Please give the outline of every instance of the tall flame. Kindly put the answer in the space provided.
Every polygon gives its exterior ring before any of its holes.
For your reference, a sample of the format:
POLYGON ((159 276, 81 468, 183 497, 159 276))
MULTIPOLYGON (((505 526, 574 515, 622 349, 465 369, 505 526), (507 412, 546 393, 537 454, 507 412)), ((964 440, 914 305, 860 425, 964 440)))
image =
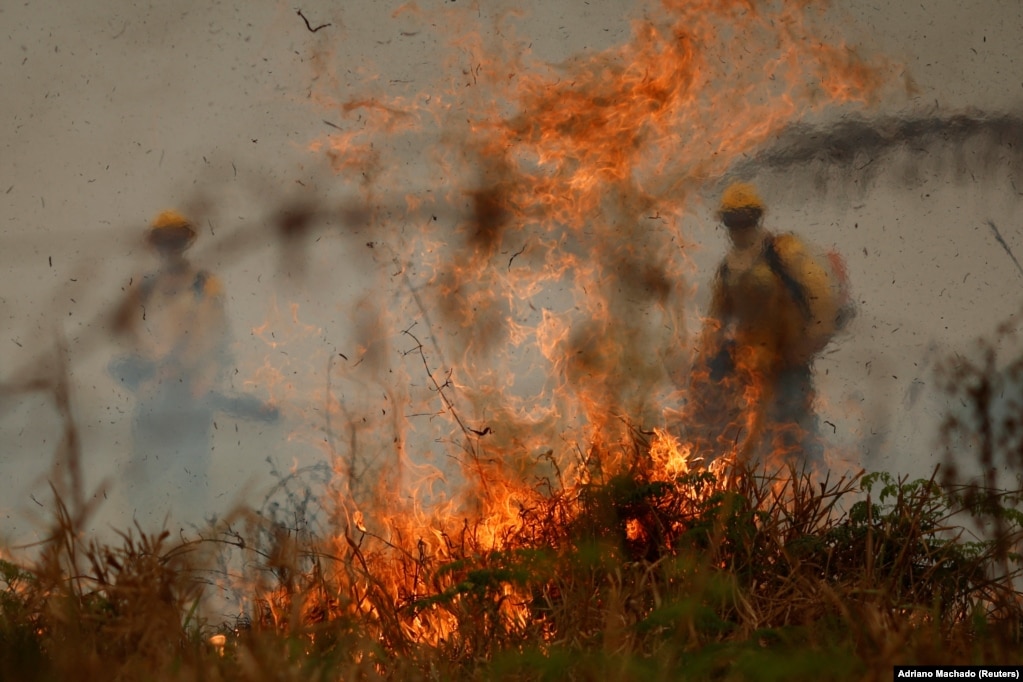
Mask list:
MULTIPOLYGON (((338 364, 326 408, 343 437, 329 446, 339 474, 338 498, 347 531, 337 539, 338 552, 356 551, 365 559, 396 546, 409 558, 386 585, 392 599, 414 602, 423 589, 417 568, 443 560, 457 537, 471 536, 477 546, 498 547, 516 531, 532 499, 613 474, 629 459, 629 433, 660 424, 689 362, 682 308, 689 288, 683 218, 699 204, 700 190, 788 124, 827 106, 873 101, 884 81, 883 70, 865 63, 843 45, 827 45, 816 37, 824 14, 814 1, 761 3, 750 0, 662 0, 633 22, 629 42, 553 66, 534 60, 524 42, 475 31, 467 14, 453 9, 431 23, 458 31, 451 45, 463 61, 439 76, 437 85, 411 97, 317 90, 314 98, 342 122, 309 146, 345 178, 358 178, 371 209, 372 253, 382 277, 354 308, 351 346, 359 351, 338 364), (406 157, 409 143, 421 151, 411 165, 406 157), (402 196, 400 207, 381 197, 402 196)), ((701 462, 701 445, 657 430, 648 453, 651 477, 673 481, 701 462)), ((426 609, 415 619, 416 636, 441 637, 450 623, 426 609)), ((426 17, 422 10, 409 4, 396 15, 426 17)), ((759 431, 755 415, 745 414, 747 434, 759 431)))

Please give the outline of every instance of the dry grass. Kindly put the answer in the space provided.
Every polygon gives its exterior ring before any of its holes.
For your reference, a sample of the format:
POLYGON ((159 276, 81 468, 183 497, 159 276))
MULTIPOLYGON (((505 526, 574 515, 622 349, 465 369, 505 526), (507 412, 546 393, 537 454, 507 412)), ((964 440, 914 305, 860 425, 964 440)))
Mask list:
POLYGON ((33 565, 1 564, 0 678, 24 680, 628 679, 886 679, 894 663, 1007 663, 1020 660, 1023 608, 1012 582, 1018 572, 1008 549, 1020 534, 1019 515, 1008 506, 965 509, 966 497, 932 479, 908 482, 881 473, 822 483, 794 471, 771 477, 746 469, 718 477, 703 470, 672 480, 653 480, 636 461, 625 474, 543 496, 522 511, 518 526, 495 544, 467 523, 435 553, 344 528, 338 538, 324 538, 254 515, 240 532, 223 523, 215 533, 188 540, 128 531, 117 546, 81 542, 73 514, 60 503, 52 536, 33 565), (248 586, 255 606, 248 621, 219 624, 200 619, 200 607, 217 550, 227 545, 259 559, 259 579, 248 586), (1000 537, 968 542, 956 521, 963 512, 1000 515, 1000 537))
MULTIPOLYGON (((479 520, 457 518, 417 532, 395 527, 367 531, 279 474, 286 495, 273 513, 237 515, 198 537, 182 538, 130 528, 113 545, 82 538, 89 513, 81 486, 79 442, 71 415, 67 369, 60 362, 54 378, 15 388, 53 391, 67 428, 58 459, 69 480, 58 492, 51 534, 35 561, 0 561, 0 680, 387 680, 549 679, 568 680, 888 679, 893 664, 1017 663, 1023 654, 1016 548, 1023 525, 1018 492, 962 485, 944 476, 910 482, 879 473, 823 482, 795 470, 766 473, 747 467, 729 471, 696 470, 673 478, 658 474, 650 459, 649 434, 636 431, 613 452, 588 451, 586 467, 595 474, 577 485, 555 476, 522 499, 517 522, 496 535, 479 520), (247 618, 224 623, 208 617, 211 571, 227 578, 223 550, 239 554, 249 570, 239 585, 250 605, 247 618), (990 528, 990 535, 971 539, 966 527, 990 528)), ((949 429, 980 433, 984 465, 1019 465, 1019 425, 992 419, 992 395, 1023 374, 1018 361, 1008 367, 988 353, 979 365, 959 365, 952 379, 976 409, 972 420, 949 425, 949 429)))

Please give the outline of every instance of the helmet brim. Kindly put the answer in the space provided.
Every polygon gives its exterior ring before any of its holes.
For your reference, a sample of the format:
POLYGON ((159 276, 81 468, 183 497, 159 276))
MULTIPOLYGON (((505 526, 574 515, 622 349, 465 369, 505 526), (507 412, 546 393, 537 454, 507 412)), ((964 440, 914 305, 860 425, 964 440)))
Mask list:
POLYGON ((196 232, 191 226, 183 224, 150 229, 147 240, 149 244, 158 249, 184 249, 191 245, 196 237, 196 232))
POLYGON ((739 208, 733 208, 719 211, 719 218, 724 225, 729 228, 737 228, 750 227, 756 225, 762 217, 763 211, 757 207, 743 207, 739 208))

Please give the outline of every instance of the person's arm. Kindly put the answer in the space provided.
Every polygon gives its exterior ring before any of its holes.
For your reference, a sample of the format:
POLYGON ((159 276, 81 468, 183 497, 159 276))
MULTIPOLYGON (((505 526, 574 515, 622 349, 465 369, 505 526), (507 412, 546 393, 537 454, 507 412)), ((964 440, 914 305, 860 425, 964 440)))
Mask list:
POLYGON ((715 277, 711 301, 702 331, 697 354, 697 367, 707 367, 714 376, 710 377, 716 380, 732 370, 731 346, 729 339, 733 313, 733 303, 725 285, 726 270, 723 264, 715 277))
POLYGON ((132 281, 110 318, 110 330, 123 344, 126 351, 114 357, 108 365, 108 373, 117 381, 134 391, 153 376, 156 370, 154 361, 142 351, 139 330, 144 320, 146 299, 154 284, 149 276, 132 281))

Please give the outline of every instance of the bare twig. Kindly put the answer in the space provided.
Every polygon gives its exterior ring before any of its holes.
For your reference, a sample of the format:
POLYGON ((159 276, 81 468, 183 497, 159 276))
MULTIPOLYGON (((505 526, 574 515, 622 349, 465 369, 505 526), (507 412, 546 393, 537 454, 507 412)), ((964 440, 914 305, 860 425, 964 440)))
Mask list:
POLYGON ((296 14, 302 18, 307 28, 310 32, 314 33, 324 28, 331 26, 330 22, 319 25, 314 28, 309 21, 305 16, 301 10, 297 10, 296 14))
POLYGON ((478 452, 472 438, 474 434, 477 438, 490 433, 489 427, 481 431, 469 427, 464 423, 444 389, 452 385, 449 379, 442 384, 438 382, 429 366, 422 343, 411 331, 411 327, 402 331, 416 343, 416 347, 408 352, 418 352, 428 376, 435 389, 440 396, 447 410, 453 417, 467 439, 467 448, 476 465, 484 492, 489 496, 489 488, 479 458, 478 452))
POLYGON ((997 241, 1003 248, 1012 260, 1020 274, 1023 275, 1023 267, 1012 252, 1006 241, 1004 239, 995 223, 991 220, 987 220, 987 224, 991 229, 997 241))

